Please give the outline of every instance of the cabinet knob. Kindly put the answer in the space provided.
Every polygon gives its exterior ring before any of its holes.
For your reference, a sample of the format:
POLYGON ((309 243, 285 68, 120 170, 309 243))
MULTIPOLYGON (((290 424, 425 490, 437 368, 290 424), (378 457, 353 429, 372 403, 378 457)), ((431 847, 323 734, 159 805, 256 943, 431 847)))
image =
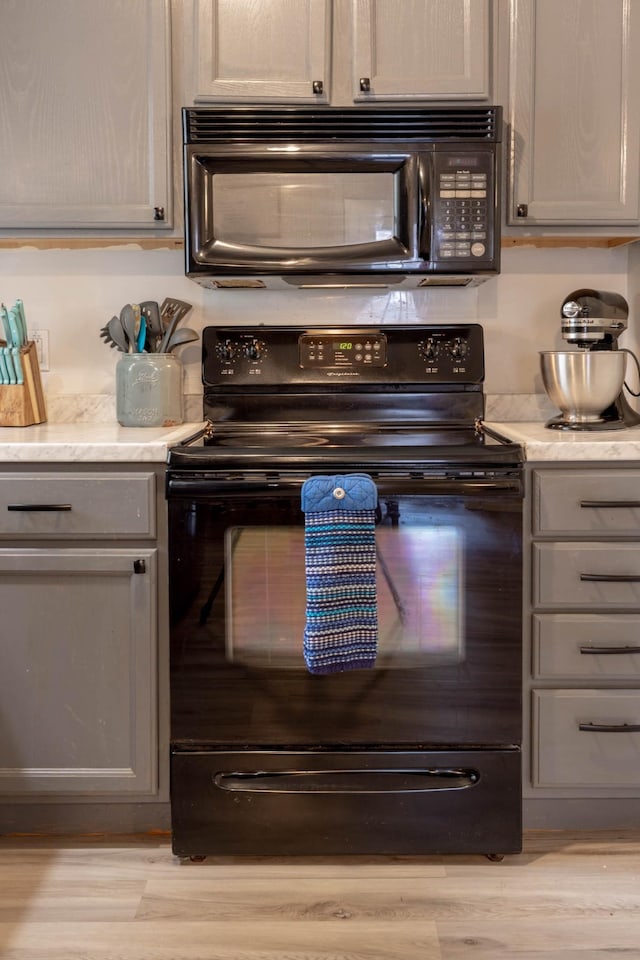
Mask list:
POLYGON ((528 217, 528 204, 524 203, 525 204, 518 204, 516 210, 517 217, 524 218, 528 217))
POLYGON ((133 564, 134 574, 142 574, 146 573, 146 563, 144 559, 136 559, 133 564))
POLYGON ((359 83, 360 91, 364 93, 368 93, 371 91, 371 87, 370 78, 366 77, 362 77, 364 78, 360 78, 359 83))
POLYGON ((312 84, 312 90, 315 95, 322 95, 324 91, 324 85, 322 80, 314 80, 312 84))
POLYGON ((164 207, 160 206, 156 206, 154 209, 154 221, 164 221, 165 217, 165 211, 164 207))

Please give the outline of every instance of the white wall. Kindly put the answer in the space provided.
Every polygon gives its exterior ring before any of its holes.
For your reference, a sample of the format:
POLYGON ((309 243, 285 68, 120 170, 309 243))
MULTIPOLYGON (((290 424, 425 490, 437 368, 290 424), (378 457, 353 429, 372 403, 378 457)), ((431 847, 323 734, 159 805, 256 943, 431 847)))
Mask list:
MULTIPOLYGON (((142 251, 134 247, 78 250, 0 250, 0 299, 7 305, 22 297, 30 327, 50 331, 50 371, 42 375, 47 396, 113 394, 117 352, 108 348, 99 337, 100 327, 126 303, 172 296, 190 301, 195 307, 183 323, 199 330, 206 324, 300 323, 304 324, 421 323, 476 321, 484 326, 486 342, 486 393, 491 394, 543 394, 538 368, 538 350, 564 348, 559 332, 559 310, 564 297, 572 290, 583 286, 617 291, 627 297, 630 259, 633 297, 628 346, 637 344, 635 317, 640 306, 640 251, 633 246, 610 249, 561 249, 505 248, 501 275, 473 289, 423 290, 372 295, 349 291, 207 291, 184 277, 181 251, 142 251)), ((186 372, 186 393, 201 392, 198 343, 181 348, 186 372)))

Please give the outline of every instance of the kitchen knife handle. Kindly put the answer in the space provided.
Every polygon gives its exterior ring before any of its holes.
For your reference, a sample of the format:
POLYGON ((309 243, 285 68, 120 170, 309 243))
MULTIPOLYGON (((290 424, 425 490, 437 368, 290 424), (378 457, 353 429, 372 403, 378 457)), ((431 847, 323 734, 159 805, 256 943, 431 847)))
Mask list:
POLYGON ((592 582, 608 582, 631 583, 636 583, 640 582, 640 575, 628 574, 595 574, 581 573, 579 577, 581 581, 592 582))
POLYGON ((616 724, 608 724, 588 722, 578 723, 578 730, 585 732, 603 732, 607 733, 640 732, 640 724, 630 724, 626 723, 616 724))
POLYGON ((57 512, 72 511, 72 505, 67 503, 62 503, 58 504, 7 504, 7 510, 13 512, 57 512))
POLYGON ((599 500, 590 501, 584 500, 586 501, 580 501, 580 508, 592 508, 596 509, 601 508, 605 509, 612 508, 640 508, 640 500, 627 500, 605 501, 597 501, 599 500))

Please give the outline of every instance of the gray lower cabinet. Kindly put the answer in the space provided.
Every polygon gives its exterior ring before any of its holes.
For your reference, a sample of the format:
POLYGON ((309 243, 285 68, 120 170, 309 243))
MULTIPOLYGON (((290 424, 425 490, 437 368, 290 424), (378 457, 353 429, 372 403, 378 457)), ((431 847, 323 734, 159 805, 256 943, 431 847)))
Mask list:
POLYGON ((571 468, 550 466, 530 469, 530 536, 529 575, 525 598, 526 645, 529 653, 525 678, 528 734, 529 774, 524 796, 554 798, 640 798, 640 468, 632 466, 606 467, 579 465, 571 468))
POLYGON ((0 608, 2 619, 2 669, 0 673, 0 799, 4 802, 155 799, 159 789, 158 580, 162 551, 155 517, 162 487, 154 470, 116 471, 98 468, 83 471, 69 469, 0 473, 0 608))

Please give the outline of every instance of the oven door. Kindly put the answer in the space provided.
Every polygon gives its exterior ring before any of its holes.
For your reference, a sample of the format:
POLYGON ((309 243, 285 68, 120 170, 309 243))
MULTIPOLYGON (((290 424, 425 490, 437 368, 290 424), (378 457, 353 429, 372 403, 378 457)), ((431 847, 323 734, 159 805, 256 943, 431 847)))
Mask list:
POLYGON ((170 532, 171 684, 171 735, 173 751, 280 749, 387 749, 512 748, 521 742, 521 478, 448 480, 403 477, 376 477, 380 511, 376 530, 379 639, 376 665, 372 668, 320 676, 308 672, 303 657, 305 610, 304 516, 300 510, 300 477, 233 480, 170 476, 168 486, 170 532))

